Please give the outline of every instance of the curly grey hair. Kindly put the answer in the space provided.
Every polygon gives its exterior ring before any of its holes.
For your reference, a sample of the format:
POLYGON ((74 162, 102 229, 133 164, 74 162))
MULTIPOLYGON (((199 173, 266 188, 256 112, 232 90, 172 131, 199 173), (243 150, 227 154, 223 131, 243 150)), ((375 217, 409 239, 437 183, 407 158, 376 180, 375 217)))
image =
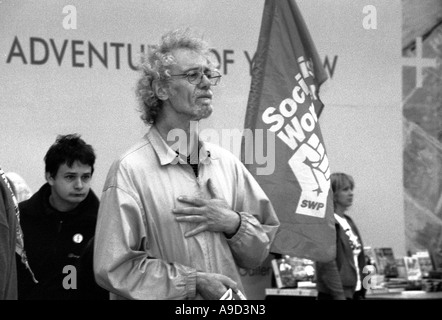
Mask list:
POLYGON ((161 41, 158 45, 150 46, 148 52, 143 56, 139 69, 141 76, 137 82, 136 93, 139 103, 139 111, 142 113, 141 118, 147 125, 154 124, 164 103, 156 95, 154 89, 153 82, 157 80, 163 85, 167 85, 171 77, 169 73, 170 66, 176 63, 172 53, 173 50, 181 48, 189 49, 206 56, 210 62, 210 50, 207 42, 200 37, 193 35, 193 31, 188 28, 183 29, 178 29, 168 32, 161 37, 161 41))

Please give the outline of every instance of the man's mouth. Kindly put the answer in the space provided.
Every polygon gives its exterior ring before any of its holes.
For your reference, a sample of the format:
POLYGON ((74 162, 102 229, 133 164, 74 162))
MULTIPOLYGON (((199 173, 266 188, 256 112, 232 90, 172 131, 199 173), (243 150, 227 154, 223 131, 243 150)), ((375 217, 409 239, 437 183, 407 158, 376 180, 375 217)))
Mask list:
POLYGON ((83 193, 79 194, 72 194, 72 196, 77 197, 83 197, 86 195, 83 193))
POLYGON ((196 92, 197 99, 212 99, 212 93, 209 91, 199 91, 201 92, 196 92))

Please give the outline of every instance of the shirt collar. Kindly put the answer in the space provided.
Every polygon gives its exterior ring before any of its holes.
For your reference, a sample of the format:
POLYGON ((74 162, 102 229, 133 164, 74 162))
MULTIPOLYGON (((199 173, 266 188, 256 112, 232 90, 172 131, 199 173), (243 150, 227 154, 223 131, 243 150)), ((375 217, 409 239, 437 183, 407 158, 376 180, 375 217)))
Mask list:
MULTIPOLYGON (((146 135, 158 157, 161 165, 175 164, 180 163, 186 163, 186 157, 182 155, 177 155, 176 151, 169 147, 169 145, 164 141, 155 125, 152 125, 149 131, 146 135)), ((209 144, 199 139, 200 151, 199 158, 199 162, 205 164, 209 164, 213 160, 217 160, 218 158, 216 154, 209 144)))

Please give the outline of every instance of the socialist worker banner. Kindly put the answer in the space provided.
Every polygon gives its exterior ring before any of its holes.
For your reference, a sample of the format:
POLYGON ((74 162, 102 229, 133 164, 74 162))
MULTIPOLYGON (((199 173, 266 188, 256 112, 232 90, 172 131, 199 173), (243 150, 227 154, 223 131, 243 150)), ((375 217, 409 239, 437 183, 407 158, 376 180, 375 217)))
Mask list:
MULTIPOLYGON (((330 168, 318 119, 323 106, 318 97, 318 88, 327 78, 305 24, 294 0, 266 0, 264 10, 257 51, 252 72, 252 80, 245 120, 245 129, 255 134, 254 148, 261 147, 269 153, 274 152, 275 166, 272 172, 265 171, 256 163, 245 163, 271 200, 280 220, 281 225, 273 245, 272 252, 295 256, 323 262, 332 260, 336 254, 332 194, 330 187, 330 168), (268 139, 258 139, 266 135, 268 139)), ((246 157, 250 139, 243 139, 246 157)))

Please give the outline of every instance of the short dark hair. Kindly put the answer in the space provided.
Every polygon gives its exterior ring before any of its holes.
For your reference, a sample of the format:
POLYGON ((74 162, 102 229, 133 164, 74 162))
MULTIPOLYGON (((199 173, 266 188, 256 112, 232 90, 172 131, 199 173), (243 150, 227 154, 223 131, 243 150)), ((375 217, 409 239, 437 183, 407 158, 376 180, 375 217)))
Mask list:
POLYGON ((76 160, 83 164, 91 166, 91 175, 94 171, 94 165, 96 157, 93 147, 80 138, 80 134, 76 134, 58 135, 54 144, 51 145, 44 158, 45 164, 45 172, 49 172, 51 177, 55 177, 61 165, 65 164, 70 168, 76 160))

